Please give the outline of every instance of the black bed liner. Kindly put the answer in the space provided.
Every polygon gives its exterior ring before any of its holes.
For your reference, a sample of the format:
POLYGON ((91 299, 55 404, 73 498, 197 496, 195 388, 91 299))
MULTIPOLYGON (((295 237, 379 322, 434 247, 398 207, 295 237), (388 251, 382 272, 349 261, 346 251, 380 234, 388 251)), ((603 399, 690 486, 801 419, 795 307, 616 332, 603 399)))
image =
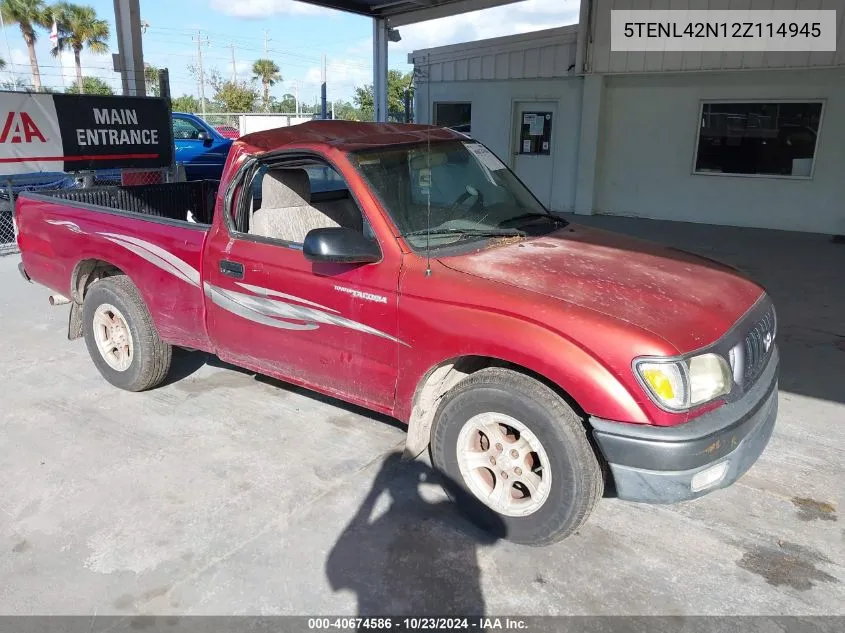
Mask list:
POLYGON ((129 186, 103 186, 81 189, 44 191, 40 193, 54 198, 175 220, 186 221, 189 210, 195 221, 201 224, 211 224, 219 183, 215 180, 196 181, 129 186))

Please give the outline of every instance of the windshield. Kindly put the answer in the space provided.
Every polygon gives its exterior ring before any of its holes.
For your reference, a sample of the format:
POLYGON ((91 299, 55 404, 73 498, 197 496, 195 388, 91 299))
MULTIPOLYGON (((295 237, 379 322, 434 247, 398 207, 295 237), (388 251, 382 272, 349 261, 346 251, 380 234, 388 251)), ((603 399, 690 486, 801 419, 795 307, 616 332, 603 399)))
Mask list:
POLYGON ((442 247, 465 241, 474 241, 498 237, 546 234, 566 222, 550 214, 505 165, 479 142, 452 141, 359 151, 352 154, 352 159, 373 190, 377 193, 400 232, 414 249, 442 247))

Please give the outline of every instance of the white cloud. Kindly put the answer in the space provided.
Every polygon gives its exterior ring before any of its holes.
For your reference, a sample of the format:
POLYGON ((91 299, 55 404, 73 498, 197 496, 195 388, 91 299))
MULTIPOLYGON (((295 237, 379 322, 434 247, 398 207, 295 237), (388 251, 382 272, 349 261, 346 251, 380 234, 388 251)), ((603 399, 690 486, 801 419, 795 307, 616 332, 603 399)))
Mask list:
POLYGON ((337 12, 300 1, 288 0, 211 0, 211 8, 216 11, 233 16, 245 18, 263 18, 273 15, 336 15, 337 12))
MULTIPOLYGON (((402 57, 401 62, 405 63, 407 53, 416 50, 547 29, 577 23, 580 5, 579 0, 528 0, 522 2, 401 27, 400 31, 402 38, 401 42, 389 46, 392 55, 402 57)), ((395 56, 394 61, 400 60, 395 56)))
MULTIPOLYGON (((328 100, 333 101, 339 98, 349 98, 355 87, 372 83, 372 70, 358 62, 349 60, 329 60, 326 73, 328 100)), ((321 70, 319 66, 314 66, 307 70, 303 82, 309 86, 316 86, 318 93, 321 81, 321 70)))

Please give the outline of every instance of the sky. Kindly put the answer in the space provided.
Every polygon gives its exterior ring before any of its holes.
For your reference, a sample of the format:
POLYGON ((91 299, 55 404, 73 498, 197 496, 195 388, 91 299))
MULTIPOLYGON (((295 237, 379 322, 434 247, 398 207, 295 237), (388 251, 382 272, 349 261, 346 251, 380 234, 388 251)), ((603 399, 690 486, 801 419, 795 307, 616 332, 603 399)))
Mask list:
MULTIPOLYGON (((234 71, 239 79, 250 80, 252 61, 265 56, 265 33, 267 56, 279 65, 284 80, 270 90, 276 98, 298 90, 301 101, 313 103, 319 96, 321 56, 327 57, 327 88, 329 100, 351 100, 355 87, 372 82, 372 21, 367 18, 321 8, 292 0, 140 0, 141 19, 149 24, 143 35, 144 62, 169 69, 172 95, 198 94, 197 82, 187 68, 197 62, 197 34, 201 32, 203 65, 206 69, 215 68, 227 79, 233 74, 232 54, 234 49, 234 71)), ((525 0, 514 4, 399 28, 402 40, 389 45, 389 66, 408 72, 407 55, 413 50, 557 27, 577 22, 579 0, 525 0)), ((64 53, 60 59, 50 55, 51 44, 46 31, 42 31, 36 47, 43 85, 59 88, 72 84, 75 77, 72 54, 64 53)), ((28 56, 17 25, 8 25, 0 43, 0 55, 8 64, 0 76, 6 82, 14 75, 31 84, 28 56)), ((101 77, 119 93, 121 77, 112 70, 111 54, 93 55, 86 51, 82 56, 83 74, 101 77)), ((100 17, 112 24, 111 51, 118 52, 114 32, 113 0, 88 0, 100 17)), ((211 97, 211 90, 206 87, 206 97, 211 97)))

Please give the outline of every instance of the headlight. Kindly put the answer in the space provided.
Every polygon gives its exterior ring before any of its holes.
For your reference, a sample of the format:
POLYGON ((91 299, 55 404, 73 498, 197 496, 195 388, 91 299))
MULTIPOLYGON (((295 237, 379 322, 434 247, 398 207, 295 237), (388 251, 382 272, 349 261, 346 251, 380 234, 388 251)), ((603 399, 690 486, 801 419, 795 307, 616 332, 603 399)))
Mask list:
POLYGON ((635 362, 635 369, 653 399, 666 408, 674 410, 685 410, 731 392, 733 378, 731 369, 726 360, 718 354, 708 353, 678 361, 663 361, 656 359, 643 360, 635 362))

